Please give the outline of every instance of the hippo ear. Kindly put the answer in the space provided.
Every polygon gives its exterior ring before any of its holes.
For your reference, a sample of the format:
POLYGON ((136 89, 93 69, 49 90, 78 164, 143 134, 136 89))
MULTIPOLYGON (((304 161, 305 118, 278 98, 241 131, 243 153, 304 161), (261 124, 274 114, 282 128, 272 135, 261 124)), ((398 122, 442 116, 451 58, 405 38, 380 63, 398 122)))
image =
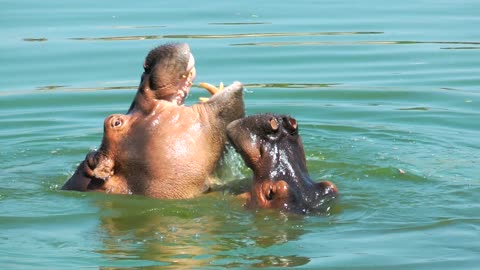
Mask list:
POLYGON ((315 184, 316 188, 320 193, 323 196, 335 196, 338 194, 338 190, 336 186, 332 182, 328 181, 322 181, 315 184))
POLYGON ((295 119, 291 117, 287 116, 283 118, 284 125, 286 129, 287 129, 290 134, 294 135, 298 133, 298 125, 296 119, 295 119))

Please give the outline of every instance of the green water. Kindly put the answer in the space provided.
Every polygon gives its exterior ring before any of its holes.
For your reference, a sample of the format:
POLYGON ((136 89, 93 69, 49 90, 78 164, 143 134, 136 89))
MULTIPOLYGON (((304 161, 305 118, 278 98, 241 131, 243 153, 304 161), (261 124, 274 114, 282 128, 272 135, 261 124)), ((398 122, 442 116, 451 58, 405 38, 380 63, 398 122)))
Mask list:
MULTIPOLYGON (((305 269, 477 269, 480 264, 480 181, 479 177, 480 139, 480 1, 449 1, 365 1, 144 1, 4 1, 0 2, 0 255, 1 269, 115 269, 119 268, 154 269, 281 267, 290 266, 305 269), (245 96, 247 114, 270 112, 290 114, 297 119, 306 150, 309 170, 314 179, 330 179, 340 188, 342 200, 325 216, 294 216, 266 210, 252 211, 243 209, 242 201, 220 192, 185 201, 154 200, 142 197, 69 192, 59 190, 88 151, 100 145, 103 119, 111 113, 123 113, 128 109, 138 84, 145 55, 154 46, 170 41, 188 42, 197 60, 198 80, 214 83, 240 80, 248 86, 245 96)), ((237 156, 231 153, 227 158, 223 181, 228 182, 248 178, 250 173, 237 156)), ((190 105, 206 93, 196 87, 188 100, 190 105)))

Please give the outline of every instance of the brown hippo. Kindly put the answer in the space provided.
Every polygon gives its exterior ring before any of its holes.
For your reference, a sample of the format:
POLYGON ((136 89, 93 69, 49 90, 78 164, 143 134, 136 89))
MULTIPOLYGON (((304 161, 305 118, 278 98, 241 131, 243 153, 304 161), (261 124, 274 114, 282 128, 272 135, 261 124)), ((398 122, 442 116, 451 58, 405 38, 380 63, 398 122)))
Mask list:
POLYGON ((338 191, 335 185, 329 181, 315 182, 309 177, 303 145, 298 132, 298 125, 295 119, 285 115, 263 114, 265 115, 255 115, 234 121, 228 125, 227 132, 229 140, 237 151, 241 155, 247 166, 253 170, 253 184, 250 192, 246 194, 247 198, 246 206, 250 208, 275 208, 305 214, 322 212, 328 207, 328 202, 338 196, 338 191))
POLYGON ((139 89, 127 115, 116 114, 107 117, 104 123, 104 134, 101 146, 87 155, 74 174, 64 185, 62 189, 84 191, 93 190, 124 194, 129 193, 146 195, 157 198, 189 198, 202 193, 208 186, 209 180, 223 152, 226 139, 227 124, 244 116, 243 86, 236 82, 215 94, 206 102, 187 107, 182 105, 195 76, 194 60, 186 44, 168 44, 154 49, 147 56, 139 89))

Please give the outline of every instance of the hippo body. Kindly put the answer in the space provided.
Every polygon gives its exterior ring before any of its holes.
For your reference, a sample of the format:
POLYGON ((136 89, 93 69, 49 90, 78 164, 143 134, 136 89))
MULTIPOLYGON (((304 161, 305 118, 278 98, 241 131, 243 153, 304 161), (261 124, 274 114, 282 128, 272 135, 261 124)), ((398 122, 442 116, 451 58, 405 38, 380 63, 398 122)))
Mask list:
POLYGON ((228 125, 227 132, 229 140, 248 166, 253 172, 253 183, 250 191, 247 195, 246 206, 250 208, 272 208, 304 214, 325 212, 330 202, 338 196, 338 191, 335 185, 329 181, 315 182, 310 178, 307 168, 305 154, 302 142, 298 132, 298 125, 295 119, 285 115, 263 114, 265 115, 255 115, 234 121, 228 125))
POLYGON ((244 116, 243 86, 237 82, 212 96, 209 101, 189 106, 182 106, 195 76, 195 69, 192 63, 193 57, 185 44, 169 45, 164 48, 156 48, 149 53, 144 65, 145 70, 137 93, 126 115, 114 114, 105 119, 103 140, 98 150, 90 152, 71 178, 64 184, 63 189, 85 191, 92 190, 124 194, 132 193, 145 195, 156 198, 187 198, 196 196, 208 188, 208 182, 222 154, 226 140, 226 128, 228 124, 244 116), (179 64, 174 60, 180 57, 179 64))

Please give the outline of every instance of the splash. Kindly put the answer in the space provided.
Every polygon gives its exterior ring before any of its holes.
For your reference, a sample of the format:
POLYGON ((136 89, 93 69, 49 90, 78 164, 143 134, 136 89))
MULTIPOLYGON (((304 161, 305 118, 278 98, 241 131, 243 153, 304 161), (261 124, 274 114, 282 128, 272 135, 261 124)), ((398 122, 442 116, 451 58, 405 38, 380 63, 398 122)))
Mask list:
POLYGON ((215 176, 220 180, 220 182, 224 184, 231 181, 246 178, 250 176, 249 169, 245 165, 241 157, 235 150, 232 146, 228 144, 226 148, 223 156, 219 163, 215 172, 215 176))

